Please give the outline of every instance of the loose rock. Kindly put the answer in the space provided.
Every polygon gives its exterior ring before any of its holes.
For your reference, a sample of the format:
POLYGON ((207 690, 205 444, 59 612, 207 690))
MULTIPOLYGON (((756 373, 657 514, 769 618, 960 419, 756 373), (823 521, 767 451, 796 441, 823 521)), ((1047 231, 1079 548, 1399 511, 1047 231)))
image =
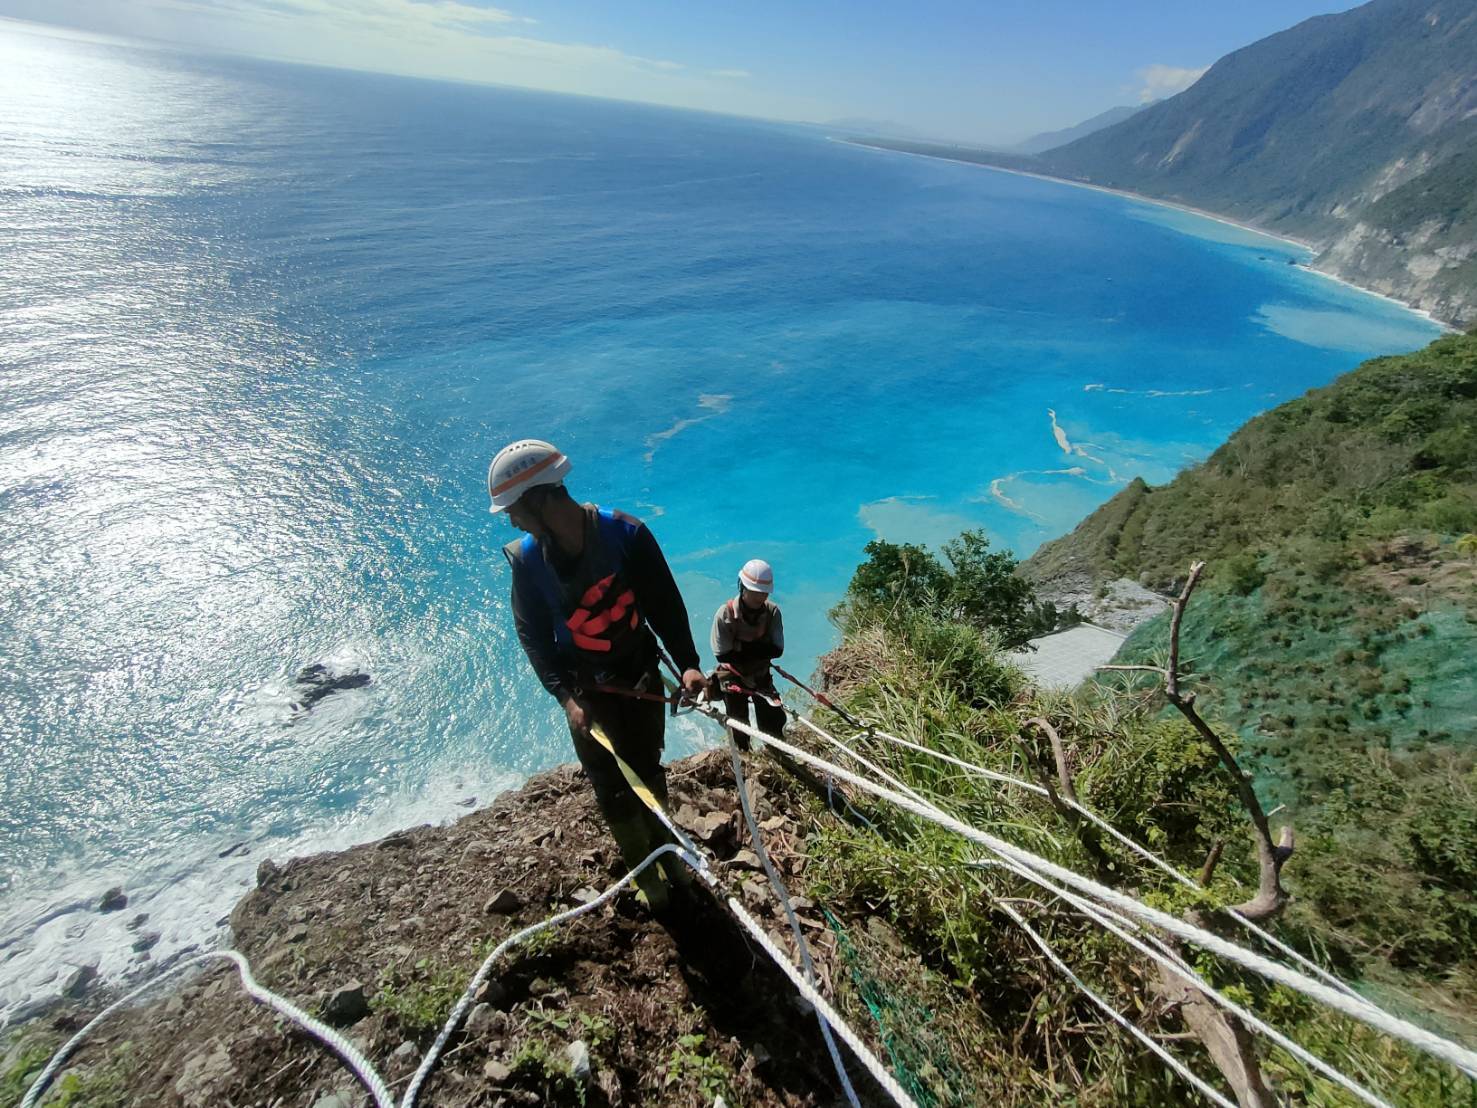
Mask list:
POLYGON ((127 906, 128 899, 121 886, 116 886, 105 892, 98 905, 98 912, 109 913, 121 910, 127 906))
POLYGON ((583 1040, 576 1040, 566 1046, 565 1053, 569 1063, 572 1076, 578 1081, 585 1083, 590 1081, 592 1074, 591 1063, 588 1046, 583 1040))
POLYGON ((345 1026, 356 1022, 368 1014, 369 1009, 363 983, 358 981, 353 981, 342 986, 329 995, 322 1008, 322 1015, 326 1022, 339 1026, 345 1026))
POLYGON ((488 1081, 494 1084, 501 1084, 507 1081, 512 1075, 511 1068, 499 1061, 495 1059, 488 1061, 483 1068, 483 1072, 488 1081))
POLYGON ((484 906, 484 913, 505 915, 515 912, 522 907, 522 899, 510 889, 504 888, 487 901, 484 906))

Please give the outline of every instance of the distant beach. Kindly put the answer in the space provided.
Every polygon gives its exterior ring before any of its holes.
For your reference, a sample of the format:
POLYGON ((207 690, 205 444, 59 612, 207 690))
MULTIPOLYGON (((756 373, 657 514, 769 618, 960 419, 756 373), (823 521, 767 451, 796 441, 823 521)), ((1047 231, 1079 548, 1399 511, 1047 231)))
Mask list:
MULTIPOLYGON (((967 165, 991 171, 1094 191, 1186 213, 1315 253, 1319 247, 1310 241, 1277 233, 1200 208, 1124 189, 1119 189, 1078 180, 1005 167, 975 160, 900 148, 862 140, 828 136, 829 141, 871 150, 967 165)), ((1302 262, 1301 267, 1309 272, 1365 294, 1379 298, 1422 317, 1449 333, 1458 329, 1435 318, 1430 311, 1302 262)))

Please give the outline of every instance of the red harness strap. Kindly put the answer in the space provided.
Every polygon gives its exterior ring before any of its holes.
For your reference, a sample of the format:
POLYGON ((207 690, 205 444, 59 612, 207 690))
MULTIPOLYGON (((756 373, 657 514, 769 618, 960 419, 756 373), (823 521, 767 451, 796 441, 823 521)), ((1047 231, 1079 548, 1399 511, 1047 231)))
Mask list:
POLYGON ((577 648, 598 653, 607 653, 612 650, 613 640, 620 631, 637 629, 640 616, 635 609, 635 591, 627 588, 612 600, 611 595, 615 574, 613 573, 592 584, 581 597, 580 606, 565 620, 577 648))

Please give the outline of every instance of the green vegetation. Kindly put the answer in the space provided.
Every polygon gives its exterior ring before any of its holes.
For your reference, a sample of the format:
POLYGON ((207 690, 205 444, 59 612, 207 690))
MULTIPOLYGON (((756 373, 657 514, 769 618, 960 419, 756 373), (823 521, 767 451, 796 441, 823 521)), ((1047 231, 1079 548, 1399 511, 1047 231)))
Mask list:
POLYGON ((1209 561, 1214 577, 1245 572, 1251 558, 1264 568, 1294 562, 1324 581, 1341 580, 1370 542, 1422 530, 1449 537, 1477 530, 1477 336, 1451 334, 1412 354, 1371 360, 1332 383, 1249 421, 1206 461, 1153 490, 1138 480, 1091 515, 1069 536, 1044 545, 1023 567, 1034 580, 1043 581, 1070 569, 1084 569, 1098 577, 1130 576, 1153 588, 1168 590, 1197 558, 1209 561))
POLYGON ((404 1033, 414 1038, 424 1038, 438 1031, 465 988, 471 970, 458 966, 432 965, 428 959, 421 959, 409 974, 394 968, 383 976, 379 991, 370 999, 370 1009, 394 1017, 404 1033))
POLYGON ((1477 122, 1470 121, 1464 126, 1463 151, 1388 193, 1369 207, 1362 217, 1368 223, 1399 234, 1409 234, 1425 226, 1433 226, 1454 240, 1469 242, 1477 235, 1477 146, 1471 145, 1477 137, 1477 122))
MULTIPOLYGON (((130 1091, 138 1064, 132 1042, 124 1041, 111 1049, 103 1060, 80 1067, 64 1069, 50 1087, 44 1099, 49 1108, 122 1108, 133 1101, 130 1091)), ((0 1108, 8 1108, 19 1103, 30 1087, 30 1080, 38 1075, 60 1043, 60 1038, 51 1034, 31 1035, 11 1043, 0 1078, 0 1108)))
MULTIPOLYGON (((1201 1102, 1195 1094, 1120 1030, 1054 969, 998 904, 1012 905, 1094 989, 1156 1037, 1184 1031, 1157 995, 1142 957, 1035 886, 1001 868, 965 840, 890 806, 852 797, 865 821, 842 821, 816 807, 806 894, 830 906, 847 977, 837 980, 844 1011, 853 1020, 873 1023, 902 1082, 923 1106, 1039 1103, 1174 1105, 1201 1102)), ((1172 882, 1108 841, 1084 834, 1042 797, 966 774, 921 754, 860 736, 868 757, 960 818, 1176 913, 1242 901, 1255 886, 1256 868, 1249 821, 1237 802, 1230 777, 1190 727, 1141 697, 1098 688, 1077 699, 1028 693, 977 625, 938 614, 933 592, 894 594, 893 605, 849 604, 846 643, 826 664, 830 693, 886 731, 1002 773, 1041 780, 1052 754, 1028 718, 1045 717, 1060 730, 1081 802, 1182 869, 1195 874, 1215 841, 1228 844, 1210 887, 1197 893, 1172 882)), ((1344 1066, 1397 1104, 1446 1105, 1468 1092, 1466 1080, 1284 990, 1201 956, 1196 964, 1208 977, 1335 1065, 1344 1066)), ((1291 1104, 1344 1105, 1348 1097, 1276 1049, 1265 1049, 1264 1072, 1291 1104)), ((1421 841, 1448 866, 1476 859, 1455 828, 1438 819, 1421 841)), ((1284 884, 1298 897, 1330 859, 1300 846, 1284 873, 1284 884)), ((1275 928, 1312 957, 1320 957, 1319 936, 1301 916, 1275 928)), ((1172 1042, 1174 1052, 1215 1085, 1225 1086, 1197 1042, 1172 1042)), ((873 578, 859 572, 852 599, 866 599, 873 578)))
POLYGON ((696 1097, 693 1103, 711 1104, 719 1095, 730 1100, 733 1096, 731 1071, 721 1059, 703 1050, 707 1037, 699 1032, 681 1035, 667 1059, 665 1084, 674 1092, 684 1091, 696 1097))
MULTIPOLYGON (((1344 967, 1413 988, 1440 987, 1449 998, 1468 997, 1477 977, 1477 798, 1472 771, 1477 758, 1477 538, 1477 337, 1452 335, 1415 354, 1372 360, 1334 383, 1252 420, 1206 461, 1159 489, 1136 483, 1090 517, 1072 535, 1042 548, 1023 568, 1037 581, 1081 571, 1101 580, 1126 575, 1167 592, 1198 557, 1210 562, 1208 582, 1192 603, 1181 637, 1184 659, 1204 677, 1195 686, 1204 704, 1238 731, 1263 798, 1287 805, 1299 835, 1299 886, 1290 918, 1344 967)), ((1119 662, 1161 661, 1167 646, 1167 618, 1140 627, 1120 651, 1119 662)))
POLYGON ((59 1044, 57 1036, 32 1034, 14 1038, 8 1044, 3 1068, 0 1072, 0 1105, 6 1108, 19 1103, 29 1088, 31 1082, 46 1064, 59 1044))
POLYGON ((1080 622, 1075 610, 1060 614, 1053 603, 1039 603, 1029 582, 1016 573, 1016 559, 1007 552, 990 552, 988 539, 981 530, 967 531, 942 546, 943 560, 924 547, 873 540, 864 549, 868 559, 855 571, 845 599, 832 614, 844 628, 891 620, 915 621, 920 616, 932 617, 931 628, 969 626, 985 631, 1003 648, 1019 648, 1029 639, 1062 625, 1080 622))

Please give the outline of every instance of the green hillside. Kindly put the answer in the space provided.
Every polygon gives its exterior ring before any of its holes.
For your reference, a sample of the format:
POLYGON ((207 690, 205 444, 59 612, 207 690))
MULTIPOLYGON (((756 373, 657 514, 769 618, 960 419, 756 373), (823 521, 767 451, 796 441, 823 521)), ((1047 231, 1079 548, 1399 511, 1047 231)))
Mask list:
POLYGON ((1477 94, 1470 82, 1477 60, 1477 9, 1464 0, 1377 0, 1344 13, 1316 17, 1225 56, 1189 89, 1117 125, 1042 156, 1050 171, 1211 207, 1289 233, 1316 236, 1335 230, 1343 218, 1334 209, 1363 193, 1400 158, 1415 170, 1424 156, 1439 161, 1460 151, 1461 123, 1477 94))
MULTIPOLYGON (((1208 583, 1192 603, 1181 641, 1203 703, 1239 733, 1265 800, 1287 804, 1301 836, 1298 855, 1321 859, 1305 872, 1299 907, 1332 946, 1395 969, 1456 973, 1477 947, 1477 533, 1477 336, 1451 335, 1414 354, 1371 360, 1333 383, 1252 420, 1203 463, 1157 489, 1136 481, 1064 538, 1043 547, 1023 568, 1049 595, 1055 579, 1086 572, 1099 581, 1125 575, 1170 592, 1196 558, 1209 561, 1208 583), (1371 894, 1383 907, 1377 916, 1367 910, 1371 894)), ((1167 620, 1163 616, 1137 629, 1119 653, 1121 663, 1161 658, 1167 645, 1167 620)))
POLYGON ((1135 480, 1067 536, 1046 544, 1024 564, 1027 575, 1040 583, 1077 568, 1099 577, 1128 576, 1166 592, 1196 558, 1211 562, 1211 579, 1245 587, 1280 565, 1295 564, 1317 577, 1354 581, 1356 562, 1391 561, 1376 545, 1413 529, 1451 538, 1477 529, 1477 335, 1450 335, 1413 354, 1372 359, 1334 382, 1250 420, 1204 462, 1157 489, 1135 480))

